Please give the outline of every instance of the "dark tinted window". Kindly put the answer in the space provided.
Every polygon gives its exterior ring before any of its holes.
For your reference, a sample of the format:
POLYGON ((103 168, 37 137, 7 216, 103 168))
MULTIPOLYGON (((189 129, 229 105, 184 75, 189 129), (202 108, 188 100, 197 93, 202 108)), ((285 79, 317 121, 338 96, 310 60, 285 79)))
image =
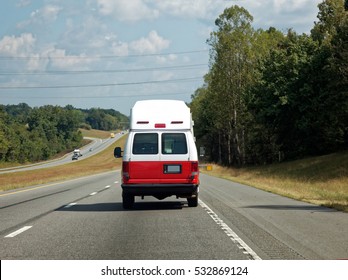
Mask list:
POLYGON ((133 148, 133 154, 158 154, 158 134, 156 133, 138 133, 134 135, 133 148))
POLYGON ((162 154, 187 154, 188 150, 187 149, 186 137, 184 133, 163 133, 162 136, 162 154))

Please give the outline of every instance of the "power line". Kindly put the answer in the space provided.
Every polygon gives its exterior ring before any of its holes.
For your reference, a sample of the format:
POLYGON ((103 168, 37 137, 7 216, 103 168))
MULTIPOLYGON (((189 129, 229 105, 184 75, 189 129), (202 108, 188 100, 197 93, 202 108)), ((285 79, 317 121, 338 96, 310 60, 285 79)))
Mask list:
POLYGON ((207 64, 194 64, 190 65, 179 65, 175 66, 157 67, 146 68, 124 69, 102 70, 66 70, 58 71, 60 70, 42 71, 19 72, 0 72, 0 75, 6 76, 11 75, 50 75, 83 74, 93 74, 118 73, 141 72, 146 72, 164 70, 188 70, 198 68, 203 66, 207 66, 207 64))
POLYGON ((193 51, 174 52, 166 53, 159 53, 145 54, 123 55, 117 55, 95 56, 83 56, 79 55, 55 56, 47 56, 43 57, 39 56, 0 56, 0 59, 3 60, 24 59, 22 60, 31 59, 37 60, 46 59, 82 59, 80 60, 89 59, 103 59, 124 58, 145 57, 159 56, 178 55, 186 54, 201 53, 205 53, 209 51, 210 50, 195 50, 193 51))
POLYGON ((151 84, 171 83, 184 82, 198 80, 202 80, 202 77, 192 77, 190 78, 173 79, 169 80, 159 80, 147 81, 135 82, 115 83, 97 84, 75 85, 64 85, 42 86, 0 86, 0 90, 4 90, 5 89, 9 90, 16 89, 52 89, 73 88, 86 88, 101 87, 122 86, 132 85, 151 84))
MULTIPOLYGON (((156 93, 141 94, 137 94, 117 95, 113 95, 105 96, 107 95, 97 96, 80 96, 82 95, 76 96, 31 96, 21 97, 19 98, 32 99, 77 99, 75 98, 82 99, 106 99, 119 98, 140 97, 161 96, 183 95, 193 94, 189 93, 185 92, 187 93, 160 93, 154 94, 156 93)), ((9 96, 5 98, 12 99, 17 99, 20 97, 16 96, 9 96)))

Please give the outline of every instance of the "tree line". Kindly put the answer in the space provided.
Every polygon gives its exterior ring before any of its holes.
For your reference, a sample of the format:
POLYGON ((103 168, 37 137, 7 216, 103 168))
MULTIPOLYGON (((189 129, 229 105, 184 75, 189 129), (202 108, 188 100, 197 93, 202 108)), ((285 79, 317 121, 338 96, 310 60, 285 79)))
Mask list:
POLYGON ((191 107, 195 124, 195 131, 199 146, 205 146, 210 160, 227 165, 241 166, 247 164, 261 164, 304 157, 311 155, 318 155, 347 149, 348 143, 348 1, 340 0, 326 0, 319 4, 318 21, 315 22, 310 34, 298 34, 291 29, 284 33, 271 26, 268 30, 252 28, 253 16, 245 9, 238 6, 227 8, 215 21, 216 29, 207 41, 210 47, 210 66, 204 80, 204 85, 197 89, 192 98, 191 107))
POLYGON ((0 105, 0 162, 17 162, 21 163, 28 162, 34 162, 42 160, 46 160, 61 152, 69 151, 82 145, 83 138, 79 128, 109 130, 121 129, 127 125, 128 118, 115 110, 106 110, 98 108, 93 108, 88 110, 82 109, 77 109, 70 105, 63 107, 49 105, 45 106, 32 108, 26 104, 22 103, 17 105, 0 105))

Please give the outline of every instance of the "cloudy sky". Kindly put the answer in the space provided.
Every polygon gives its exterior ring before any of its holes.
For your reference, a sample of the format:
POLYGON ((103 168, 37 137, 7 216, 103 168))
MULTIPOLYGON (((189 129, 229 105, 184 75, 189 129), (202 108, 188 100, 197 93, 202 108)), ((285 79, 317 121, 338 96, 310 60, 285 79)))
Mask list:
POLYGON ((191 94, 202 84, 204 74, 208 71, 209 49, 206 41, 214 27, 214 22, 227 6, 238 5, 245 7, 254 17, 254 28, 266 28, 273 26, 285 32, 289 27, 300 33, 308 33, 313 26, 318 10, 317 6, 322 0, 123 0, 1 0, 0 11, 0 104, 17 104, 23 102, 33 106, 49 104, 64 106, 70 104, 78 108, 98 107, 107 109, 111 108, 128 115, 130 109, 136 100, 147 99, 179 99, 189 102, 191 94))

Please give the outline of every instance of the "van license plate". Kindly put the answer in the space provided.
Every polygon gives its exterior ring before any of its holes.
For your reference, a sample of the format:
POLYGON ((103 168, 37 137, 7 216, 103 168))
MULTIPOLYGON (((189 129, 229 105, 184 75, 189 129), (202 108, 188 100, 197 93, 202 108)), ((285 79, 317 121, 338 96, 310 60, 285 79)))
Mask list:
POLYGON ((181 169, 182 169, 180 164, 167 164, 165 165, 164 166, 164 173, 167 174, 179 174, 181 173, 181 169))

